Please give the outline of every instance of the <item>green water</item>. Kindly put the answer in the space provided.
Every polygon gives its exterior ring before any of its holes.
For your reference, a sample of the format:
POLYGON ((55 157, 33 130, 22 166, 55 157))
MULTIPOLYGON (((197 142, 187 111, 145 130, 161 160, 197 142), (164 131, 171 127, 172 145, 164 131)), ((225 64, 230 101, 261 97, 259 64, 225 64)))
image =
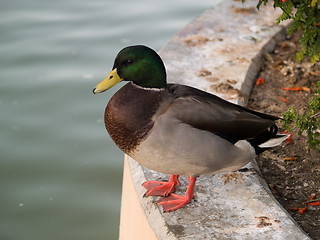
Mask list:
POLYGON ((190 21, 205 10, 213 6, 218 0, 193 1, 189 0, 135 1, 123 0, 111 1, 93 0, 89 1, 79 0, 13 0, 0 2, 0 170, 0 240, 96 240, 117 239, 120 214, 123 155, 112 142, 105 131, 103 120, 103 114, 106 103, 117 87, 104 94, 92 95, 92 88, 103 79, 112 67, 114 56, 122 47, 132 44, 144 44, 158 50, 178 31, 190 21))

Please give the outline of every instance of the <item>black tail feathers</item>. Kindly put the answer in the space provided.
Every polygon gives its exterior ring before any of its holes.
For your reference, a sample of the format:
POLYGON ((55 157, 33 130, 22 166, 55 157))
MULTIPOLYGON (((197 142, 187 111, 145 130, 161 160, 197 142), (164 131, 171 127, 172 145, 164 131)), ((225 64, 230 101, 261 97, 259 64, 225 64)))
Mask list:
POLYGON ((289 137, 289 135, 283 134, 277 134, 278 130, 278 128, 274 123, 273 125, 268 128, 270 129, 268 129, 256 137, 252 139, 248 140, 255 150, 257 155, 262 153, 264 151, 271 147, 274 147, 279 145, 285 140, 289 137))

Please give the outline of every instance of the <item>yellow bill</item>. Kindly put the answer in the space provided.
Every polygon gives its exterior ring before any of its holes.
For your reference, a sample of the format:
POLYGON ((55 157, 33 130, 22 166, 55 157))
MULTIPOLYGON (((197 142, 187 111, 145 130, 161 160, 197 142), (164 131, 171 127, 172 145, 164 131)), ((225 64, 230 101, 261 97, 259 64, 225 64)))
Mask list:
POLYGON ((116 68, 112 70, 108 76, 93 89, 93 92, 94 94, 103 92, 109 89, 123 80, 124 79, 121 79, 117 73, 117 68, 116 68))

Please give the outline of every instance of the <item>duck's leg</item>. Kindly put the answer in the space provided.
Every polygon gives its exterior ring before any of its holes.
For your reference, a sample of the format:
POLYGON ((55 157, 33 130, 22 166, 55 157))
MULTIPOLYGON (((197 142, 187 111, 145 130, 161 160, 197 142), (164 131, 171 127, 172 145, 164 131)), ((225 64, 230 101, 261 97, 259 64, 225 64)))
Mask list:
POLYGON ((156 181, 147 181, 141 185, 147 189, 147 192, 143 195, 146 196, 167 196, 171 194, 171 193, 175 191, 175 185, 181 186, 179 185, 181 185, 178 179, 179 175, 170 175, 170 178, 168 182, 156 181))
POLYGON ((164 212, 167 212, 174 211, 185 206, 187 204, 194 198, 194 188, 196 180, 196 177, 188 177, 189 183, 185 196, 183 196, 175 194, 172 193, 170 196, 160 199, 157 203, 161 205, 163 209, 164 212))

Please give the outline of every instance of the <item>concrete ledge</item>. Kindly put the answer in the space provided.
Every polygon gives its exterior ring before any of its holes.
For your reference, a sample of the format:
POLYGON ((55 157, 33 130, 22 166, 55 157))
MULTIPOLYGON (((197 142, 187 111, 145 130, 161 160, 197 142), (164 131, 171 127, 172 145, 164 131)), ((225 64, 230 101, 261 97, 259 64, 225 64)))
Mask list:
MULTIPOLYGON (((147 180, 168 179, 167 175, 148 170, 126 156, 125 162, 120 230, 120 239, 242 239, 310 239, 273 197, 265 182, 260 176, 256 163, 250 163, 244 167, 242 171, 199 177, 196 183, 195 192, 195 200, 184 208, 171 213, 162 213, 161 208, 154 202, 159 198, 153 197, 142 198, 145 191, 141 184, 147 180)), ((272 6, 264 7, 258 12, 255 8, 258 0, 246 0, 245 5, 238 1, 225 1, 214 8, 207 11, 188 25, 171 40, 160 52, 168 71, 168 81, 190 85, 213 93, 228 100, 242 105, 246 104, 258 72, 260 68, 261 56, 275 48, 275 38, 283 38, 286 32, 284 26, 275 26, 275 19, 280 13, 275 11, 272 6)), ((184 195, 188 184, 187 177, 181 177, 182 186, 177 189, 177 193, 184 195)))

